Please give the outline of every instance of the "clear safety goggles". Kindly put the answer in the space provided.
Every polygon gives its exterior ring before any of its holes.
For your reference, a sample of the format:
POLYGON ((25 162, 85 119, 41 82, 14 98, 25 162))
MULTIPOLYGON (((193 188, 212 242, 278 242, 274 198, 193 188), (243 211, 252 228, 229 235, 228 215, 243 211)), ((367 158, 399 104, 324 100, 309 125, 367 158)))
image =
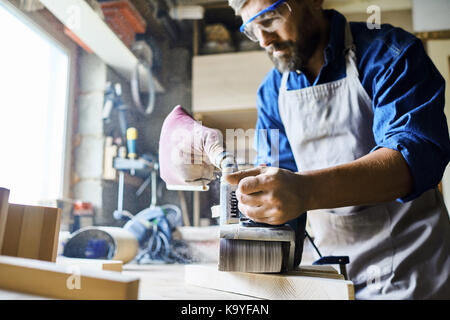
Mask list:
POLYGON ((262 31, 270 33, 275 31, 280 28, 283 23, 285 23, 291 11, 291 8, 287 2, 287 0, 279 0, 274 3, 268 7, 262 10, 255 15, 251 18, 241 25, 240 30, 243 33, 251 40, 258 43, 259 39, 258 34, 262 31))

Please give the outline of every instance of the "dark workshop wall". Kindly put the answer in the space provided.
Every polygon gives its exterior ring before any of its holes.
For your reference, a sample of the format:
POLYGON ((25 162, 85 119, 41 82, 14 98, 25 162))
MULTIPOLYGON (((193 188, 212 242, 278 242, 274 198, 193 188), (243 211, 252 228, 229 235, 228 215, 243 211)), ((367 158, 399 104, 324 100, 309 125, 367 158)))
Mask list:
MULTIPOLYGON (((134 107, 129 84, 114 71, 108 68, 107 81, 122 83, 124 102, 130 106, 128 117, 129 126, 135 126, 138 131, 137 150, 139 154, 151 154, 158 158, 159 136, 164 119, 176 105, 180 104, 188 110, 191 111, 191 55, 188 49, 181 47, 170 48, 167 44, 163 43, 160 47, 163 59, 158 62, 163 64, 165 79, 164 83, 165 93, 157 94, 154 112, 148 116, 144 116, 134 107)), ((101 224, 116 225, 123 224, 114 220, 111 213, 117 208, 117 183, 112 181, 103 181, 102 212, 98 220, 101 224)), ((134 214, 150 206, 151 194, 150 187, 147 187, 143 194, 137 198, 135 194, 138 187, 126 184, 124 192, 124 209, 134 214)), ((178 192, 166 190, 165 183, 158 177, 158 204, 174 204, 181 208, 178 192)), ((192 215, 192 192, 185 192, 189 214, 192 215)), ((118 125, 117 116, 113 115, 111 125, 118 125)), ((111 131, 109 126, 105 126, 105 134, 111 131)))

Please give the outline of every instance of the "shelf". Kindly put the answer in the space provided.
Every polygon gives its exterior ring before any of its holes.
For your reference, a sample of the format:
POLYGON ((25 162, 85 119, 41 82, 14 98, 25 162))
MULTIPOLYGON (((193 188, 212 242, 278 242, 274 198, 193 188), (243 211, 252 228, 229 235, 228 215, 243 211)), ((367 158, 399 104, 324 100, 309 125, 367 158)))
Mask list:
MULTIPOLYGON (((119 38, 111 29, 84 0, 41 0, 40 2, 83 42, 102 60, 127 80, 131 80, 132 75, 138 60, 132 52, 119 38)), ((164 88, 155 77, 153 78, 157 92, 164 92, 164 88)), ((143 87, 147 87, 148 79, 143 79, 143 87)))
POLYGON ((196 56, 193 59, 193 100, 192 104, 194 112, 206 112, 240 110, 256 109, 257 91, 262 81, 266 75, 274 66, 267 55, 264 51, 250 51, 244 52, 219 54, 196 56))

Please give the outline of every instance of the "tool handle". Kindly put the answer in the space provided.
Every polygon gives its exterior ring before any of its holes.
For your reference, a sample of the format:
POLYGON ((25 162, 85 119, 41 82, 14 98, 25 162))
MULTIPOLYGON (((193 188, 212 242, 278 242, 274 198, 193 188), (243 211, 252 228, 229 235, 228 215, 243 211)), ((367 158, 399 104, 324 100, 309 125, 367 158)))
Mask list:
POLYGON ((127 129, 127 139, 128 157, 131 159, 135 159, 137 156, 136 148, 137 130, 137 129, 132 127, 127 129))

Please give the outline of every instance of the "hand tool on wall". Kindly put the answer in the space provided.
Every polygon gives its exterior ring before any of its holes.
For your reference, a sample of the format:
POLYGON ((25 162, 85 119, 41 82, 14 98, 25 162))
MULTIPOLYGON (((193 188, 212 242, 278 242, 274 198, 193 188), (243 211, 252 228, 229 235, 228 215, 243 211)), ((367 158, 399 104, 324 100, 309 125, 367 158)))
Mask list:
POLYGON ((136 146, 137 134, 138 136, 137 129, 132 127, 127 129, 127 142, 128 154, 128 158, 132 159, 136 159, 137 157, 136 146))
POLYGON ((104 100, 104 104, 102 117, 104 121, 109 122, 110 120, 112 111, 115 109, 118 111, 118 116, 120 131, 120 137, 122 142, 126 141, 127 130, 128 128, 127 118, 128 106, 124 102, 122 96, 122 87, 120 83, 113 84, 109 81, 106 86, 104 100))

